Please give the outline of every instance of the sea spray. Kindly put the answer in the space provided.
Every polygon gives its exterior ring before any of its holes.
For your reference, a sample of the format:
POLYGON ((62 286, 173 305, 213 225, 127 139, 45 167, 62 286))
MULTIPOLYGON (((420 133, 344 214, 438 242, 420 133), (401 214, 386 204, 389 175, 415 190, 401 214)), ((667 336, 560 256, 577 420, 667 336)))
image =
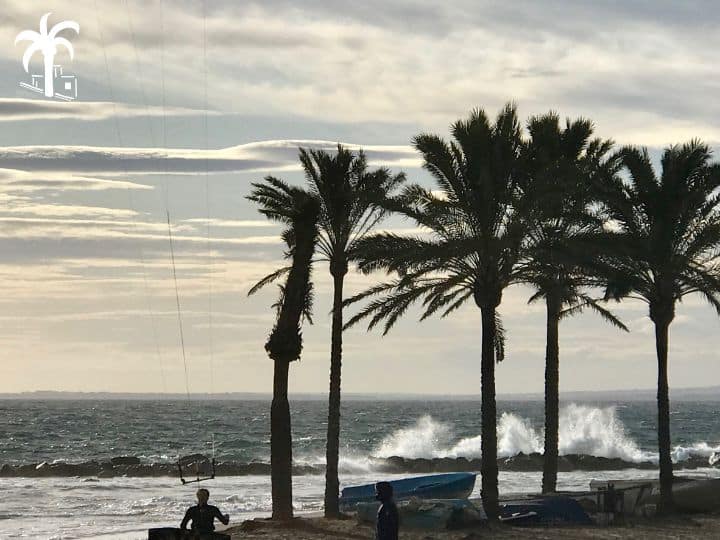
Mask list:
MULTIPOLYGON (((598 407, 586 405, 570 404, 560 410, 559 450, 561 455, 582 454, 608 458, 618 458, 628 462, 655 461, 657 454, 641 450, 638 445, 628 434, 614 407, 598 407)), ((401 456, 407 458, 431 458, 458 457, 473 458, 480 457, 481 451, 480 435, 461 439, 453 444, 454 432, 451 423, 435 421, 430 415, 423 415, 410 427, 400 429, 384 438, 372 454, 377 457, 401 456)), ((509 457, 521 453, 528 454, 543 451, 543 430, 534 428, 529 420, 512 413, 503 412, 498 423, 498 457, 509 457)), ((675 458, 681 460, 693 455, 711 455, 717 449, 705 444, 686 449, 678 447, 675 458)))
MULTIPOLYGON (((498 435, 498 457, 510 457, 521 453, 528 454, 542 451, 542 437, 532 426, 530 421, 512 413, 503 412, 499 420, 497 429, 498 435)), ((454 457, 477 458, 481 457, 481 438, 480 435, 462 439, 447 451, 441 451, 433 457, 454 457)))
POLYGON ((385 438, 372 454, 377 457, 401 456, 408 458, 441 457, 448 455, 442 448, 453 436, 453 431, 450 423, 438 422, 428 415, 424 415, 418 419, 412 427, 400 429, 385 438))
POLYGON ((674 447, 672 453, 672 458, 674 462, 679 462, 684 461, 694 456, 708 457, 708 465, 714 466, 720 463, 720 445, 712 446, 705 442, 701 442, 688 446, 679 445, 674 447))
POLYGON ((530 421, 510 413, 503 413, 498 424, 498 457, 508 457, 522 453, 527 454, 541 451, 542 447, 542 435, 536 432, 531 425, 530 421))
POLYGON ((648 452, 642 452, 635 441, 627 433, 624 425, 617 415, 616 408, 611 406, 602 408, 585 405, 569 404, 561 409, 559 423, 559 450, 561 455, 574 454, 583 454, 601 457, 618 458, 628 462, 652 461, 655 456, 648 452))

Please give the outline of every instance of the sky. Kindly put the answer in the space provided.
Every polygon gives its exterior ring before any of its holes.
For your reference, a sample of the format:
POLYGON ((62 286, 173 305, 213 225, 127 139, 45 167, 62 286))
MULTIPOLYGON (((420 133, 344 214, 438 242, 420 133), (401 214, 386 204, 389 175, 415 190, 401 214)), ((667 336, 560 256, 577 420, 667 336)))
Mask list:
MULTIPOLYGON (((367 1, 97 0, 49 1, 4 0, 0 22, 0 393, 40 390, 138 392, 271 392, 273 368, 262 347, 274 321, 275 288, 247 298, 251 284, 281 264, 283 250, 277 225, 267 222, 245 198, 252 184, 270 173, 295 184, 304 182, 296 160, 298 146, 333 149, 338 142, 365 149, 372 165, 405 171, 410 181, 431 185, 409 141, 421 131, 447 135, 449 125, 478 106, 493 114, 506 102, 516 101, 522 119, 554 109, 563 117, 590 117, 599 136, 649 148, 656 156, 664 146, 699 137, 715 148, 720 140, 717 11, 714 2, 632 1, 367 1), (78 99, 71 102, 43 97, 19 85, 43 71, 42 53, 33 55, 26 73, 21 59, 30 42, 13 43, 19 31, 38 29, 42 15, 50 12, 49 26, 65 20, 77 21, 81 32, 60 32, 74 47, 73 59, 61 46, 54 62, 77 77, 78 99), (183 363, 168 233, 168 213, 172 229, 186 356, 183 363)), ((345 332, 342 385, 345 392, 479 394, 480 315, 470 304, 449 318, 418 323, 413 311, 386 337, 359 327, 345 332)), ((652 388, 656 380, 653 330, 644 304, 628 301, 611 307, 632 330, 622 334, 589 313, 561 323, 561 391, 652 388)), ((527 305, 531 291, 519 286, 506 290, 500 310, 507 330, 507 358, 497 369, 498 393, 543 391, 544 311, 542 304, 527 305)), ((671 331, 670 378, 675 387, 709 386, 720 382, 718 317, 699 297, 681 303, 671 331)), ((313 270, 317 294, 314 326, 305 326, 303 358, 291 366, 291 392, 326 392, 328 386, 331 284, 326 266, 313 270)), ((349 273, 347 294, 360 291, 385 277, 349 273)), ((415 224, 392 218, 382 228, 411 234, 415 224)))

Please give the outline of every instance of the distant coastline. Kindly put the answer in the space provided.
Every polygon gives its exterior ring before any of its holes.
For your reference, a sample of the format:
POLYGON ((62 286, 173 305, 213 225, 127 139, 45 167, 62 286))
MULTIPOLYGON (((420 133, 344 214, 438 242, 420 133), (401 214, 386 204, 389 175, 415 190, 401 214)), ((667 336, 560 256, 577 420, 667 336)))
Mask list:
MULTIPOLYGON (((173 400, 185 400, 189 398, 183 393, 141 393, 33 391, 16 393, 0 393, 0 399, 7 400, 173 400)), ((656 401, 655 389, 631 389, 627 390, 571 391, 561 393, 561 402, 573 401, 609 402, 616 401, 656 401)), ((377 400, 398 401, 430 400, 435 401, 479 401, 480 395, 449 395, 413 393, 399 394, 344 393, 343 399, 358 401, 373 401, 377 400)), ((720 401, 720 386, 670 389, 671 400, 694 401, 720 401)), ((270 393, 252 393, 235 392, 231 393, 190 393, 190 400, 216 401, 231 400, 249 400, 268 401, 272 398, 270 393)), ((498 401, 540 401, 544 399, 541 393, 498 394, 498 401)), ((320 393, 299 393, 291 395, 291 400, 314 401, 327 399, 327 395, 320 393)))

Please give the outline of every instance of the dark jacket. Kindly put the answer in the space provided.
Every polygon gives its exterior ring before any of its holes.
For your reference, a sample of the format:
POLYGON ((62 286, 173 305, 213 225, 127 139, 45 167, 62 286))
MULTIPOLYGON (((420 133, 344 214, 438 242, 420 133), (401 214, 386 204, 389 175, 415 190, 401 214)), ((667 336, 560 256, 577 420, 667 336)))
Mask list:
POLYGON ((392 501, 387 501, 382 503, 378 511, 376 526, 376 540, 398 540, 399 530, 399 518, 396 504, 392 501))
POLYGON ((214 531, 214 519, 216 518, 223 523, 227 525, 227 521, 216 506, 204 504, 206 505, 197 505, 189 508, 186 513, 181 524, 181 529, 185 529, 188 522, 192 521, 191 530, 201 533, 210 533, 214 531))

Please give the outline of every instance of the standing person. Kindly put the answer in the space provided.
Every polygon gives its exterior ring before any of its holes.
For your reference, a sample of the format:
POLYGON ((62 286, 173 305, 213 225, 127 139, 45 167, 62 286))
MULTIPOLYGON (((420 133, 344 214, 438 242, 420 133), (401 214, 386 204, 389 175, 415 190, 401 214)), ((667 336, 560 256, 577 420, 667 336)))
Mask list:
POLYGON ((226 526, 229 522, 229 515, 223 515, 217 507, 208 504, 209 492, 207 489, 201 488, 196 493, 198 504, 189 508, 186 513, 181 523, 180 528, 184 531, 189 521, 192 521, 191 530, 196 533, 205 534, 213 533, 214 529, 214 519, 216 518, 226 526))
POLYGON ((376 526, 376 540, 398 540, 399 534, 399 519, 397 507, 393 499, 393 490, 392 485, 388 482, 378 482, 375 486, 376 498, 382 503, 378 511, 376 526))

